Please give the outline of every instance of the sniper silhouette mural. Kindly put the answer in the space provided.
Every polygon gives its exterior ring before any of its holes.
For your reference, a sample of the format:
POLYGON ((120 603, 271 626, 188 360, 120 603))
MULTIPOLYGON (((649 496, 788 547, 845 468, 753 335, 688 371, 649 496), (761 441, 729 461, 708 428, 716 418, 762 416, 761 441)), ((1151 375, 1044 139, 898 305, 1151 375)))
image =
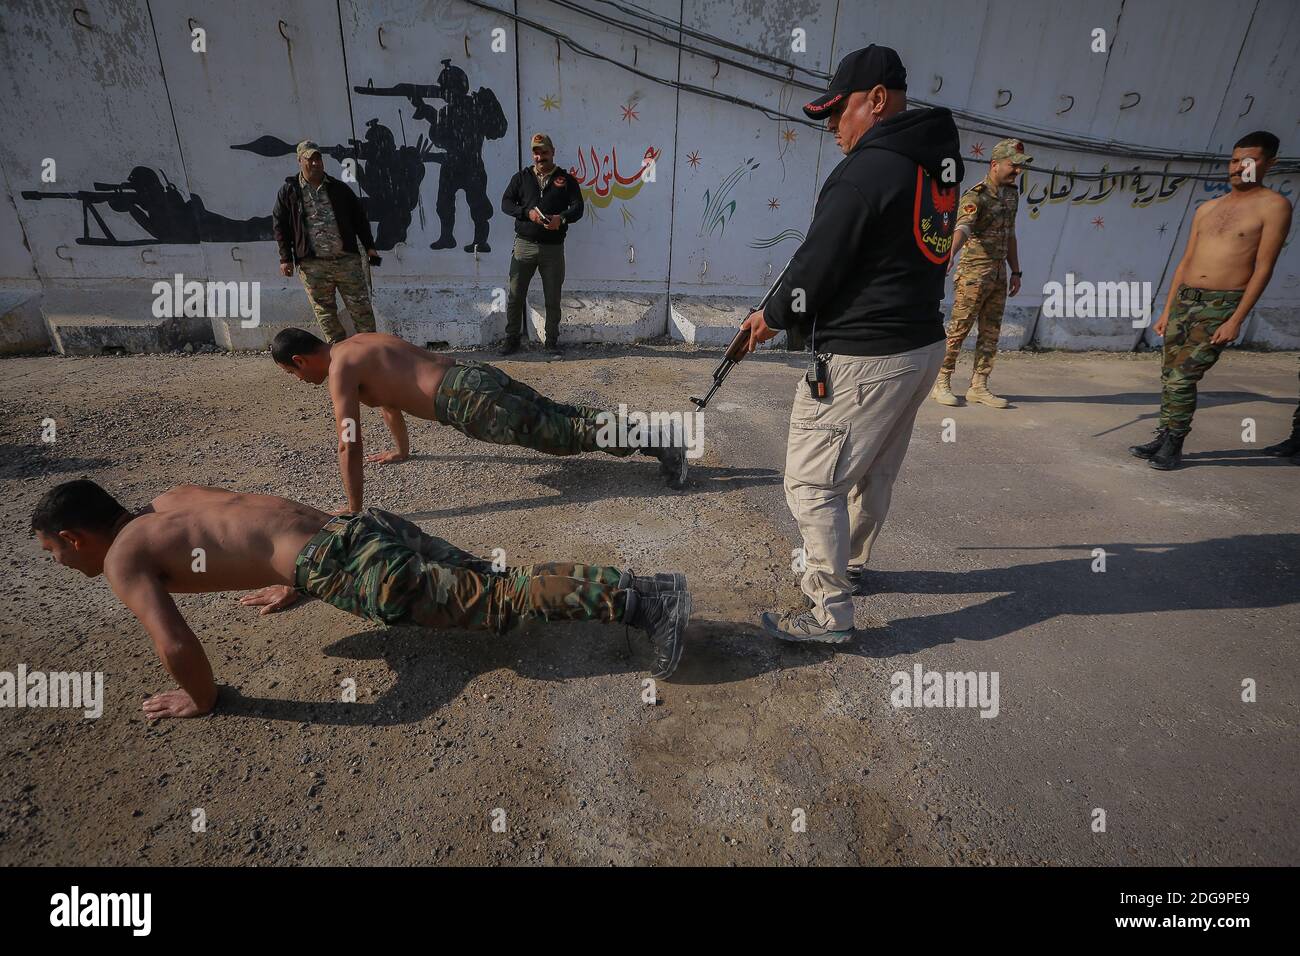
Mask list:
POLYGON ((76 200, 82 204, 83 234, 74 241, 82 245, 119 246, 146 245, 158 243, 191 244, 202 242, 241 242, 268 241, 273 238, 270 215, 237 220, 209 211, 200 196, 192 193, 188 198, 165 176, 146 166, 135 166, 121 183, 94 182, 94 189, 63 192, 26 190, 20 194, 27 200, 76 200), (100 211, 100 206, 106 206, 114 212, 126 215, 153 238, 141 239, 123 239, 116 236, 109 222, 100 211), (97 231, 92 233, 92 219, 97 231))

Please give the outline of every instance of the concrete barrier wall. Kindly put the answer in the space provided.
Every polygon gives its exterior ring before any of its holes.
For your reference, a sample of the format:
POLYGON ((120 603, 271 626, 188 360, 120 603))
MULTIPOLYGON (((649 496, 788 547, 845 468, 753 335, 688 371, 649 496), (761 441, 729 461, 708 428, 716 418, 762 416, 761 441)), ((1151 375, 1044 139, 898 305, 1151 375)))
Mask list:
MULTIPOLYGON (((845 53, 876 40, 896 47, 908 66, 911 97, 980 114, 961 131, 968 185, 982 177, 991 145, 1022 126, 1225 156, 1242 133, 1265 127, 1281 136, 1285 156, 1298 153, 1293 107, 1300 98, 1300 9, 1290 0, 1059 3, 805 0, 643 0, 636 11, 578 0, 587 12, 549 0, 213 1, 192 7, 162 0, 85 0, 76 9, 60 0, 10 0, 0 10, 0 73, 10 94, 0 101, 0 164, 6 195, 0 206, 0 352, 68 342, 164 349, 182 332, 226 348, 263 347, 279 327, 314 323, 299 281, 280 276, 268 218, 277 187, 296 168, 291 144, 310 137, 326 149, 331 174, 355 171, 385 262, 373 275, 379 325, 417 341, 477 346, 500 336, 514 225, 498 208, 508 178, 527 161, 532 131, 553 136, 559 164, 581 182, 588 210, 569 230, 564 309, 570 338, 614 342, 665 334, 704 344, 726 341, 743 305, 759 298, 802 240, 821 183, 842 157, 824 131, 657 82, 658 77, 738 98, 777 113, 799 115, 813 71, 831 71, 845 53), (261 321, 168 322, 152 315, 153 283, 176 276, 261 282, 261 321), (401 83, 426 86, 422 101, 381 93, 401 83), (794 70, 727 48, 719 39, 795 64, 794 70), (1107 54, 1089 49, 1093 29, 1106 30, 1107 54), (23 193, 75 193, 87 198, 26 198, 23 193), (194 29, 205 31, 206 51, 194 51, 194 29), (469 96, 440 96, 461 81, 469 96)), ((1040 170, 1025 174, 1017 229, 1025 286, 1007 307, 1002 346, 1126 349, 1157 340, 1129 319, 1076 319, 1044 315, 1044 284, 1055 281, 1149 282, 1163 296, 1197 205, 1225 191, 1226 183, 1185 178, 1186 173, 1223 174, 1223 167, 1132 161, 1036 144, 1031 131, 1022 135, 1040 170)), ((1290 241, 1241 341, 1288 349, 1300 344, 1300 254, 1290 241)), ((535 280, 527 319, 534 338, 542 322, 540 281, 535 280)), ((1300 177, 1285 174, 1265 181, 1293 201, 1300 177)))

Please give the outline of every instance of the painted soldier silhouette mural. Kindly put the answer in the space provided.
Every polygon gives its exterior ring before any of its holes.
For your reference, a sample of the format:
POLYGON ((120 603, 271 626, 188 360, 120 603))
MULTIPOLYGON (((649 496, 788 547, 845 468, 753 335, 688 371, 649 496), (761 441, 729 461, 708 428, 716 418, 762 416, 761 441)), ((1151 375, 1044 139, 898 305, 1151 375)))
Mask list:
MULTIPOLYGON (((402 143, 399 147, 392 129, 375 118, 367 120, 365 138, 320 148, 321 152, 337 161, 356 160, 356 179, 368 220, 375 224, 375 248, 386 251, 407 240, 413 214, 419 208, 421 228, 425 225, 420 195, 427 163, 439 164, 439 182, 435 206, 441 234, 430 246, 435 250, 455 247, 456 194, 463 191, 474 227, 472 239, 464 251, 489 253, 488 235, 494 208, 487 194, 487 175, 481 153, 485 140, 503 138, 508 130, 508 120, 494 92, 486 87, 470 92, 468 75, 446 58, 436 84, 400 83, 390 87, 354 86, 356 94, 406 98, 413 106, 413 118, 429 124, 429 135, 419 134, 414 145, 407 144, 405 125, 398 112, 402 143), (445 105, 436 108, 428 100, 442 100, 445 105)), ((272 135, 266 135, 230 147, 270 158, 294 154, 295 144, 272 135)))
MULTIPOLYGON (((398 145, 393 129, 374 118, 367 121, 364 137, 320 149, 336 161, 355 160, 356 180, 368 221, 374 223, 376 248, 387 251, 408 240, 409 227, 417 208, 424 228, 421 193, 427 163, 440 165, 436 207, 440 234, 430 247, 436 250, 456 247, 456 195, 463 191, 473 225, 473 236, 464 251, 487 253, 490 222, 494 209, 487 193, 487 174, 482 156, 483 142, 506 136, 508 120, 494 92, 484 86, 472 92, 467 73, 447 58, 435 84, 400 83, 392 87, 355 86, 357 94, 406 98, 413 106, 413 117, 428 124, 428 135, 420 134, 413 145, 407 143, 405 125, 398 113, 402 143, 398 145)), ((272 241, 271 216, 235 219, 210 211, 199 194, 186 195, 164 175, 146 166, 135 166, 121 183, 94 183, 94 190, 56 191, 23 190, 22 197, 29 200, 75 200, 82 203, 83 234, 74 241, 83 245, 123 246, 159 243, 238 242, 272 241), (102 207, 127 216, 152 238, 120 238, 102 207)), ((295 145, 269 133, 229 148, 268 157, 291 156, 295 145)))
POLYGON ((487 195, 487 175, 482 156, 484 140, 503 138, 508 130, 508 121, 493 91, 485 87, 471 93, 468 75, 448 59, 443 59, 443 68, 435 85, 401 84, 392 87, 356 86, 355 91, 363 95, 404 96, 414 106, 414 118, 429 123, 429 140, 439 152, 429 158, 440 165, 438 192, 435 207, 440 224, 440 235, 431 245, 432 250, 455 247, 456 192, 463 192, 474 226, 473 239, 463 248, 467 252, 489 252, 488 238, 493 206, 487 195), (437 108, 425 99, 441 99, 445 105, 437 108))
MULTIPOLYGON (((348 159, 356 160, 356 181, 362 194, 360 198, 368 220, 375 224, 375 243, 378 250, 389 251, 406 240, 413 213, 420 202, 420 190, 425 174, 425 163, 438 161, 432 147, 421 134, 414 145, 397 145, 391 129, 373 118, 367 122, 365 140, 348 139, 346 143, 319 147, 321 152, 341 163, 348 159)), ((267 157, 289 156, 295 152, 295 145, 271 135, 264 135, 248 143, 233 145, 231 149, 248 151, 267 157)))
POLYGON ((24 190, 21 195, 26 200, 64 199, 82 202, 83 234, 74 241, 82 245, 123 246, 163 243, 174 244, 193 244, 201 242, 247 242, 271 240, 271 216, 254 217, 242 220, 234 219, 209 211, 200 196, 192 193, 188 198, 164 175, 146 166, 135 166, 121 183, 94 182, 94 189, 63 192, 24 190), (127 215, 152 238, 144 239, 120 239, 98 208, 103 204, 114 212, 127 215), (98 232, 92 233, 92 219, 98 232))
POLYGON ((365 141, 353 141, 359 165, 357 173, 358 183, 364 194, 362 200, 369 219, 376 223, 376 244, 379 249, 389 250, 406 239, 413 211, 420 204, 420 190, 425 174, 425 162, 431 162, 432 148, 421 134, 414 146, 397 146, 391 130, 376 119, 368 120, 365 141))

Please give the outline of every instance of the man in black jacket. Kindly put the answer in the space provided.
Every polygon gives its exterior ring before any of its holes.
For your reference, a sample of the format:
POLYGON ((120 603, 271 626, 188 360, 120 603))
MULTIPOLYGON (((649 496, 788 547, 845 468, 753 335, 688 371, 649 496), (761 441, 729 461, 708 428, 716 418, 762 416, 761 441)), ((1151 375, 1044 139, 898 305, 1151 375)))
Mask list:
POLYGON ((788 504, 799 525, 804 545, 797 565, 810 609, 779 618, 769 611, 761 617, 766 631, 786 640, 841 643, 854 637, 853 597, 888 509, 893 485, 907 450, 916 413, 932 385, 943 357, 945 334, 940 306, 955 223, 958 188, 963 172, 957 128, 946 109, 907 110, 905 70, 895 50, 873 45, 844 57, 826 94, 803 107, 808 117, 824 119, 845 156, 822 187, 807 238, 791 261, 766 308, 747 317, 751 350, 785 329, 811 341, 810 367, 797 387, 788 436, 785 487, 788 504))
POLYGON ((515 219, 515 240, 512 255, 508 293, 506 338, 500 354, 510 354, 518 349, 528 286, 535 271, 541 271, 546 311, 545 344, 547 352, 559 353, 558 336, 561 313, 560 301, 565 268, 563 244, 568 224, 581 218, 585 206, 581 191, 574 178, 555 165, 553 144, 547 135, 539 133, 532 137, 531 146, 534 163, 513 175, 502 198, 501 210, 515 219))
POLYGON ((361 202, 348 185, 325 174, 320 148, 309 140, 297 144, 299 173, 286 179, 277 196, 272 216, 273 233, 279 249, 281 275, 292 276, 296 264, 317 320, 331 344, 346 338, 346 331, 337 316, 336 291, 341 294, 358 332, 375 332, 375 325, 366 273, 359 248, 364 249, 372 266, 380 264, 371 230, 361 202))

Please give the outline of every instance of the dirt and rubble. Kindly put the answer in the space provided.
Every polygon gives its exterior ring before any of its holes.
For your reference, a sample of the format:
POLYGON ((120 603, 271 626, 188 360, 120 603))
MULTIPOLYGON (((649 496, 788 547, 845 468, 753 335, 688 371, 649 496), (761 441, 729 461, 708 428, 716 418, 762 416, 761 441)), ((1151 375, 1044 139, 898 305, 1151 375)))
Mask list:
MULTIPOLYGON (((800 362, 781 352, 744 363, 704 415, 704 450, 684 491, 664 490, 654 461, 593 455, 564 459, 478 443, 435 424, 411 422, 412 460, 367 470, 367 503, 406 515, 431 532, 482 555, 501 547, 510 564, 572 559, 688 574, 696 607, 682 668, 646 702, 648 648, 636 632, 593 624, 532 625, 506 636, 375 627, 317 602, 264 618, 227 595, 179 596, 176 602, 206 647, 223 694, 213 716, 149 724, 139 709, 143 697, 171 686, 140 626, 100 579, 88 580, 43 555, 27 530, 35 500, 56 481, 91 476, 133 507, 182 482, 285 495, 331 511, 343 505, 326 391, 293 381, 262 352, 86 358, 28 357, 0 361, 1 669, 103 671, 105 712, 96 720, 68 710, 0 709, 0 864, 784 864, 1072 862, 1296 862, 1296 659, 1277 640, 1296 624, 1300 468, 1255 458, 1239 437, 1243 415, 1257 418, 1261 444, 1281 438, 1295 400, 1295 354, 1230 353, 1212 373, 1184 471, 1156 477, 1122 450, 1148 433, 1157 384, 1152 356, 1004 355, 994 378, 1013 410, 924 408, 881 548, 880 594, 859 600, 860 639, 847 649, 788 647, 762 635, 757 613, 797 601, 790 551, 799 543, 781 489, 785 424, 800 362), (1003 670, 1001 719, 891 707, 890 674, 914 664, 1003 670), (1206 564, 1204 581, 1124 580, 1123 556, 1101 592, 1087 576, 1087 548, 1202 545, 1171 566, 1187 574, 1206 564), (1251 673, 1270 689, 1253 711, 1216 701, 1128 699, 1126 688, 1234 686, 1251 673), (1168 677, 1133 645, 1178 641, 1183 671, 1168 677), (1083 547, 1077 590, 1068 565, 1019 550, 1083 547), (1092 807, 1112 806, 1112 840, 1088 832, 1092 807), (1140 758, 1117 740, 1153 734, 1159 754, 1140 758), (1207 603, 1199 592, 1230 585, 1233 599, 1207 603), (943 418, 966 429, 955 444, 941 439, 943 418), (1169 602, 1145 598, 1154 587, 1178 592, 1169 602), (356 702, 340 700, 346 681, 355 681, 356 702), (1154 800, 1178 821, 1161 826, 1154 800), (41 441, 48 418, 58 438, 41 441)), ((476 353, 558 400, 682 411, 706 385, 719 353, 666 345, 571 348, 563 361, 476 353)), ((388 447, 381 417, 367 409, 361 426, 368 445, 388 447)))

